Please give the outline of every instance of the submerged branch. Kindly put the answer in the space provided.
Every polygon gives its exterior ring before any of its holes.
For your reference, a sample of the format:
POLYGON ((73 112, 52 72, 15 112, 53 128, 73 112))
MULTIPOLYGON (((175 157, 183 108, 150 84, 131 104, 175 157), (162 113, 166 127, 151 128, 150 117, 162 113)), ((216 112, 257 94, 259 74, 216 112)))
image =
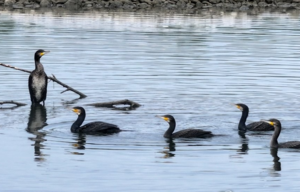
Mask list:
POLYGON ((0 102, 0 105, 7 104, 15 104, 17 106, 24 106, 27 104, 17 102, 10 100, 12 101, 4 101, 0 102))
POLYGON ((101 107, 116 108, 116 105, 129 105, 130 107, 130 109, 134 109, 139 107, 141 106, 140 104, 127 99, 122 100, 109 102, 96 103, 88 104, 90 106, 101 107))
MULTIPOLYGON (((71 91, 79 95, 81 99, 82 98, 88 97, 86 95, 80 92, 65 84, 60 81, 52 74, 52 78, 51 76, 48 76, 48 80, 49 79, 57 83, 66 88, 68 88, 64 91, 60 93, 63 93, 67 91, 71 91)), ((10 68, 21 71, 29 73, 30 73, 32 72, 24 69, 22 69, 5 64, 1 63, 0 62, 0 66, 2 66, 10 68)))

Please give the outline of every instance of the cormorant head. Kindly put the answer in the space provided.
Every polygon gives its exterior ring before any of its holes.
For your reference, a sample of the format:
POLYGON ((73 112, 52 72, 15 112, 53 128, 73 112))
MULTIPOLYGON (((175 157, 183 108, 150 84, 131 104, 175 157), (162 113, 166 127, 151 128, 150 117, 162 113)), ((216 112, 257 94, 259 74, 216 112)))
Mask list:
POLYGON ((47 51, 40 49, 36 51, 35 54, 35 58, 36 60, 39 59, 44 55, 50 52, 51 51, 47 51))
POLYGON ((171 115, 165 115, 161 116, 156 116, 159 117, 168 122, 168 123, 175 122, 175 120, 173 116, 171 115))
POLYGON ((244 104, 240 103, 234 105, 236 106, 236 107, 242 111, 247 110, 249 110, 248 106, 244 104))
POLYGON ((281 122, 277 119, 271 118, 273 119, 265 120, 261 120, 268 123, 273 126, 280 126, 281 128, 281 122))
POLYGON ((80 114, 85 112, 84 108, 82 107, 75 107, 71 110, 74 112, 78 115, 80 115, 80 114))

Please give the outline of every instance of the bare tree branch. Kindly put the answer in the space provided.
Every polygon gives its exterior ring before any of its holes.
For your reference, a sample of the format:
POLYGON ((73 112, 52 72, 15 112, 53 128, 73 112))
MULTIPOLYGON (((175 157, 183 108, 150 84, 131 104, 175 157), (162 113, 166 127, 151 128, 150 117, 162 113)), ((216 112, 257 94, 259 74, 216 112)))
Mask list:
POLYGON ((130 108, 134 109, 139 107, 142 106, 138 103, 134 102, 130 100, 125 99, 125 100, 114 101, 110 102, 96 103, 88 104, 89 106, 102 107, 115 108, 116 105, 130 105, 130 108))
POLYGON ((80 92, 65 84, 60 81, 52 74, 52 77, 48 77, 48 78, 64 87, 68 89, 60 93, 63 93, 67 91, 72 91, 80 96, 80 98, 83 98, 88 97, 86 95, 80 92))
POLYGON ((23 69, 22 69, 5 64, 1 63, 0 64, 0 65, 6 67, 10 68, 21 71, 29 73, 31 73, 31 71, 23 69))
POLYGON ((15 104, 17 106, 25 106, 26 104, 13 101, 2 101, 1 103, 0 101, 0 105, 7 104, 15 104))
MULTIPOLYGON (((51 76, 48 76, 48 80, 49 79, 57 83, 66 88, 68 89, 60 93, 63 93, 67 91, 72 91, 80 96, 80 98, 83 98, 88 97, 86 95, 80 92, 65 84, 60 81, 52 74, 52 78, 51 76)), ((21 71, 29 73, 31 73, 31 71, 23 69, 22 69, 5 64, 1 63, 0 64, 0 65, 6 67, 21 71)))

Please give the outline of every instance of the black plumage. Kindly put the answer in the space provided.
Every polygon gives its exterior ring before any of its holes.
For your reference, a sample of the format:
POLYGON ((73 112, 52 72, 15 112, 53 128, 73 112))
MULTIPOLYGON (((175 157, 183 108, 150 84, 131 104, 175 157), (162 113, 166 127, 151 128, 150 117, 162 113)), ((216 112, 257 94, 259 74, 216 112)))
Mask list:
POLYGON ((106 134, 117 133, 121 131, 119 127, 116 125, 104 122, 98 121, 89 123, 82 126, 81 126, 86 116, 85 109, 82 107, 75 107, 71 110, 79 115, 78 116, 78 117, 71 127, 71 132, 75 133, 79 133, 98 134, 106 134))
POLYGON ((44 55, 50 51, 46 51, 39 49, 41 50, 37 50, 34 56, 35 66, 35 68, 31 73, 28 80, 28 84, 30 96, 32 104, 37 104, 41 102, 43 102, 43 106, 45 103, 45 102, 47 95, 47 86, 48 78, 44 70, 44 68, 40 61, 40 58, 44 55))
POLYGON ((281 122, 279 120, 275 119, 269 119, 269 120, 264 122, 268 123, 272 126, 274 126, 274 132, 271 139, 270 146, 270 147, 275 148, 296 148, 300 149, 300 141, 291 141, 282 143, 278 143, 278 138, 280 134, 281 130, 281 122))
POLYGON ((164 133, 164 137, 167 138, 180 138, 178 137, 185 138, 206 138, 214 136, 210 131, 206 131, 201 129, 187 129, 181 130, 177 132, 173 133, 175 129, 176 125, 176 122, 173 116, 171 115, 166 115, 162 116, 158 116, 163 119, 169 123, 169 127, 167 131, 164 133))
POLYGON ((242 131, 248 131, 246 130, 255 131, 269 131, 274 130, 274 127, 267 123, 263 121, 254 122, 247 125, 246 126, 246 121, 249 113, 249 109, 247 105, 239 103, 237 104, 235 104, 237 108, 241 110, 242 111, 242 115, 239 122, 238 129, 242 131))

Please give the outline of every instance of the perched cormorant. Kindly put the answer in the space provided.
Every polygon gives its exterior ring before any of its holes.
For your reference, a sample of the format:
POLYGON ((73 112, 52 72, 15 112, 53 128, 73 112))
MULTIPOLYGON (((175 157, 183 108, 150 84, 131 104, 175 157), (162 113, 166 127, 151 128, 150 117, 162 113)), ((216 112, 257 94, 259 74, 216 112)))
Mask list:
POLYGON ((37 50, 34 56, 35 64, 35 70, 32 71, 29 77, 28 84, 31 100, 32 104, 40 103, 42 101, 44 106, 46 98, 47 94, 47 84, 48 78, 44 70, 43 66, 40 62, 40 58, 44 55, 48 53, 50 51, 46 51, 39 49, 41 50, 37 50))
POLYGON ((71 132, 76 133, 80 133, 99 134, 106 134, 117 133, 121 131, 117 125, 112 124, 99 121, 89 123, 82 126, 81 126, 86 116, 85 109, 82 107, 75 107, 71 110, 74 112, 78 115, 78 117, 71 127, 71 132))
POLYGON ((267 123, 263 121, 254 122, 247 125, 245 124, 249 113, 249 109, 247 105, 239 103, 237 104, 235 104, 237 108, 241 110, 242 111, 242 115, 239 122, 238 129, 241 131, 248 131, 246 130, 255 131, 269 131, 274 130, 274 127, 267 123))
POLYGON ((158 116, 169 123, 169 127, 167 131, 164 133, 164 137, 167 138, 176 138, 180 137, 185 138, 206 138, 214 136, 210 131, 205 131, 201 129, 187 129, 181 130, 177 132, 173 133, 175 129, 176 125, 176 122, 173 116, 171 115, 165 115, 163 116, 158 116))
POLYGON ((268 123, 272 126, 274 126, 274 130, 275 130, 272 137, 270 145, 271 148, 300 148, 300 141, 291 141, 282 143, 278 143, 278 140, 277 140, 280 134, 281 130, 281 124, 279 120, 275 119, 268 119, 270 120, 265 120, 263 121, 268 123))

